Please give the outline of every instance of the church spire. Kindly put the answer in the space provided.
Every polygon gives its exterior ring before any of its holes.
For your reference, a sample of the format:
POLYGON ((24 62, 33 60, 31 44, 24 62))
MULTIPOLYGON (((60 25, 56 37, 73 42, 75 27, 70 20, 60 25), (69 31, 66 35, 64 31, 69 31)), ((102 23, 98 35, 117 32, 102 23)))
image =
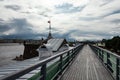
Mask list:
POLYGON ((48 38, 46 39, 50 39, 53 38, 51 32, 51 21, 50 20, 48 21, 49 25, 49 31, 48 38))

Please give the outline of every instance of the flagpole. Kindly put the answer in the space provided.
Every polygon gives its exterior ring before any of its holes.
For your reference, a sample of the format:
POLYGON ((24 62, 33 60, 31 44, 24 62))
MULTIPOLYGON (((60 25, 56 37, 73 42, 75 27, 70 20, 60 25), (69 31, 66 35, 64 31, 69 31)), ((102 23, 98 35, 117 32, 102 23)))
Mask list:
POLYGON ((51 20, 49 24, 50 34, 51 32, 51 20))
POLYGON ((49 33, 51 33, 51 21, 50 20, 48 21, 49 25, 49 33))
POLYGON ((48 21, 49 25, 49 32, 48 39, 52 38, 51 29, 51 21, 50 20, 48 21))

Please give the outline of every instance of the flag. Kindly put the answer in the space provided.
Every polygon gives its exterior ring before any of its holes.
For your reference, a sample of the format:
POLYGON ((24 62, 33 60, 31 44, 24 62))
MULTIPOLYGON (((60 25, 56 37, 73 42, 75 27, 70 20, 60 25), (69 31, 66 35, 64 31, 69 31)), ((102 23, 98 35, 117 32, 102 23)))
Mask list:
POLYGON ((51 23, 49 20, 48 23, 51 23))

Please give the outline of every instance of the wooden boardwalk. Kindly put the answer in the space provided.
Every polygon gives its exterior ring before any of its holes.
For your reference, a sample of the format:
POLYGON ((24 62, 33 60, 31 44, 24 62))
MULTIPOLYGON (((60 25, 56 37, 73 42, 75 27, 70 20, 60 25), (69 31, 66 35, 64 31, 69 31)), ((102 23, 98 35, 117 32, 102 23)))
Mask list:
POLYGON ((80 53, 78 55, 76 59, 68 69, 63 75, 61 78, 61 80, 114 80, 110 74, 105 68, 102 64, 98 59, 95 54, 87 44, 86 46, 84 46, 80 53))

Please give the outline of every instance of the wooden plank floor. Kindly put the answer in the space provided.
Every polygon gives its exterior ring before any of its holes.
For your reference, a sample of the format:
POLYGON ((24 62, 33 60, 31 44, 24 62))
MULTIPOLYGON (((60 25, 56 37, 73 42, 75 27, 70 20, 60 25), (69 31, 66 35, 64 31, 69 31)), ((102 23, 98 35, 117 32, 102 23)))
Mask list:
POLYGON ((61 78, 61 80, 114 80, 110 74, 105 68, 102 64, 98 59, 91 49, 88 45, 85 45, 78 55, 76 59, 73 63, 64 74, 61 78))

